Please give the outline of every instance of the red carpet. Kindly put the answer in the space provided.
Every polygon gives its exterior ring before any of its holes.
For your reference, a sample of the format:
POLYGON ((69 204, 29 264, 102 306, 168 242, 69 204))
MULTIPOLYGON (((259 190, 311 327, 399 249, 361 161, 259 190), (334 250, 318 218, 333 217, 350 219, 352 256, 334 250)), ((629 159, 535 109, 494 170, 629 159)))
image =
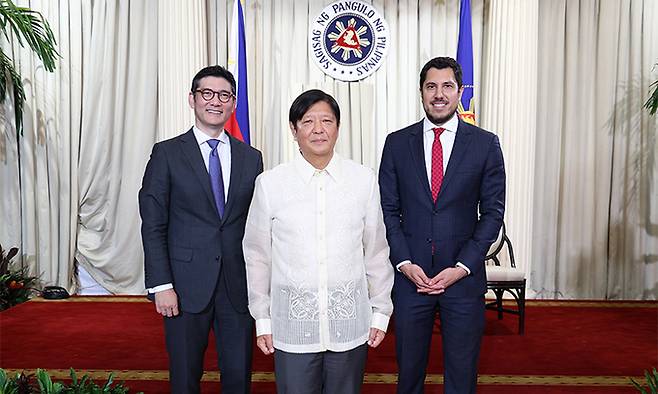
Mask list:
MULTIPOLYGON (((527 307, 526 333, 523 337, 516 334, 517 320, 515 316, 506 316, 503 321, 496 320, 495 312, 487 311, 487 325, 480 362, 479 393, 636 393, 626 377, 640 377, 644 370, 658 365, 658 302, 562 302, 530 301, 527 307)), ((105 376, 108 370, 118 371, 118 380, 125 380, 132 392, 158 393, 167 391, 167 358, 165 353, 162 321, 155 313, 152 304, 139 297, 117 297, 105 298, 77 297, 63 302, 33 301, 0 313, 0 367, 11 370, 44 368, 59 376, 67 376, 69 366, 81 371, 90 371, 96 376, 105 376)), ((390 332, 381 347, 369 352, 364 393, 395 393, 395 370, 394 333, 390 332)), ((257 352, 254 358, 253 393, 274 393, 272 359, 257 352)), ((442 393, 441 379, 440 338, 438 334, 434 339, 426 393, 442 393)), ((207 377, 203 384, 204 392, 219 392, 219 387, 214 348, 212 342, 206 358, 207 377)))

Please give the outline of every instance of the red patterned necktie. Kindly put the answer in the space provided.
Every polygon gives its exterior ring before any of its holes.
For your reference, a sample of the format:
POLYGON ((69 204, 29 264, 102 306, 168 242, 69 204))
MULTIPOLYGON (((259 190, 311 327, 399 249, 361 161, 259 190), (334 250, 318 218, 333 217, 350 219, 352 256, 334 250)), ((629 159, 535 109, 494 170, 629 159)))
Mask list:
POLYGON ((436 202, 441 186, 443 179, 443 152, 442 145, 440 141, 440 135, 446 129, 442 128, 434 128, 434 140, 432 146, 431 171, 431 189, 433 201, 436 202))

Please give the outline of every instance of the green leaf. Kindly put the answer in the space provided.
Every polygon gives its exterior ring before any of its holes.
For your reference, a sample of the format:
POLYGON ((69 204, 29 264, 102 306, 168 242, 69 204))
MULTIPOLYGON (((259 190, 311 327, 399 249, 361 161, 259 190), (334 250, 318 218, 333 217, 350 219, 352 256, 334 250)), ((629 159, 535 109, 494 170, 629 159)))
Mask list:
POLYGON ((655 115, 658 110, 658 80, 653 82, 650 86, 650 91, 653 87, 653 91, 644 105, 644 107, 648 110, 651 115, 655 115))
POLYGON ((113 378, 113 372, 111 372, 106 382, 102 388, 102 391, 106 393, 107 391, 108 393, 111 386, 112 386, 113 378))
POLYGON ((70 368, 70 372, 69 375, 71 378, 73 386, 78 384, 78 382, 77 376, 74 369, 72 368, 70 368))
POLYGON ((14 247, 10 249, 6 256, 6 259, 11 260, 18 252, 18 248, 16 247, 14 247))
POLYGON ((54 384, 53 389, 53 393, 56 394, 64 393, 65 390, 65 386, 61 383, 58 382, 54 384))
POLYGON ((89 381, 89 377, 88 374, 84 374, 81 379, 80 382, 80 387, 86 387, 90 385, 89 381))
POLYGON ((644 376, 646 381, 647 387, 650 391, 650 392, 645 391, 644 385, 637 382, 634 379, 630 378, 632 384, 640 393, 645 394, 658 394, 658 371, 654 367, 651 373, 645 369, 644 376))
POLYGON ((644 394, 648 394, 635 380, 631 378, 631 382, 633 385, 640 393, 644 394))
POLYGON ((36 374, 40 389, 42 393, 44 393, 49 394, 53 392, 53 383, 50 377, 46 371, 41 369, 37 369, 36 374))
POLYGON ((22 83, 22 80, 20 75, 15 68, 12 61, 6 56, 4 52, 0 51, 0 103, 5 102, 7 90, 10 83, 13 88, 14 110, 15 120, 17 132, 22 132, 23 105, 26 98, 22 83), (9 76, 10 81, 7 81, 7 76, 9 76))
POLYGON ((644 373, 645 379, 647 383, 648 388, 650 389, 652 394, 655 393, 656 393, 656 384, 654 381, 654 377, 648 372, 650 371, 645 370, 644 373))
POLYGON ((21 373, 16 373, 13 377, 8 375, 4 369, 0 368, 0 394, 19 394, 18 380, 21 379, 21 373))

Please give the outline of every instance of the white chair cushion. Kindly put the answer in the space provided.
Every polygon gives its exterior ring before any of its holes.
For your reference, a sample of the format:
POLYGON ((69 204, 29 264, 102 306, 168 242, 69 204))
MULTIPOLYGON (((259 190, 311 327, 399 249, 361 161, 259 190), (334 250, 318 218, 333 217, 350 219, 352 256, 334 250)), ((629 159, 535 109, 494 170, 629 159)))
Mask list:
POLYGON ((487 281, 519 281, 525 279, 525 273, 517 268, 506 267, 491 265, 487 265, 486 268, 487 281))

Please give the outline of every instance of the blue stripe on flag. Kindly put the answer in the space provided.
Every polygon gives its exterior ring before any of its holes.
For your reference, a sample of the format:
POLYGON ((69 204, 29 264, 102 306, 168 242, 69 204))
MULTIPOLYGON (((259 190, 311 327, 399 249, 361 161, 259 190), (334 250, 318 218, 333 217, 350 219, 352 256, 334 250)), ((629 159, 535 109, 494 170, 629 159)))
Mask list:
POLYGON ((473 96, 473 87, 474 83, 473 72, 473 55, 472 36, 471 19, 470 0, 461 0, 460 9, 460 22, 457 55, 457 62, 461 65, 463 73, 462 80, 464 88, 461 101, 465 111, 474 111, 470 106, 470 103, 473 96))

